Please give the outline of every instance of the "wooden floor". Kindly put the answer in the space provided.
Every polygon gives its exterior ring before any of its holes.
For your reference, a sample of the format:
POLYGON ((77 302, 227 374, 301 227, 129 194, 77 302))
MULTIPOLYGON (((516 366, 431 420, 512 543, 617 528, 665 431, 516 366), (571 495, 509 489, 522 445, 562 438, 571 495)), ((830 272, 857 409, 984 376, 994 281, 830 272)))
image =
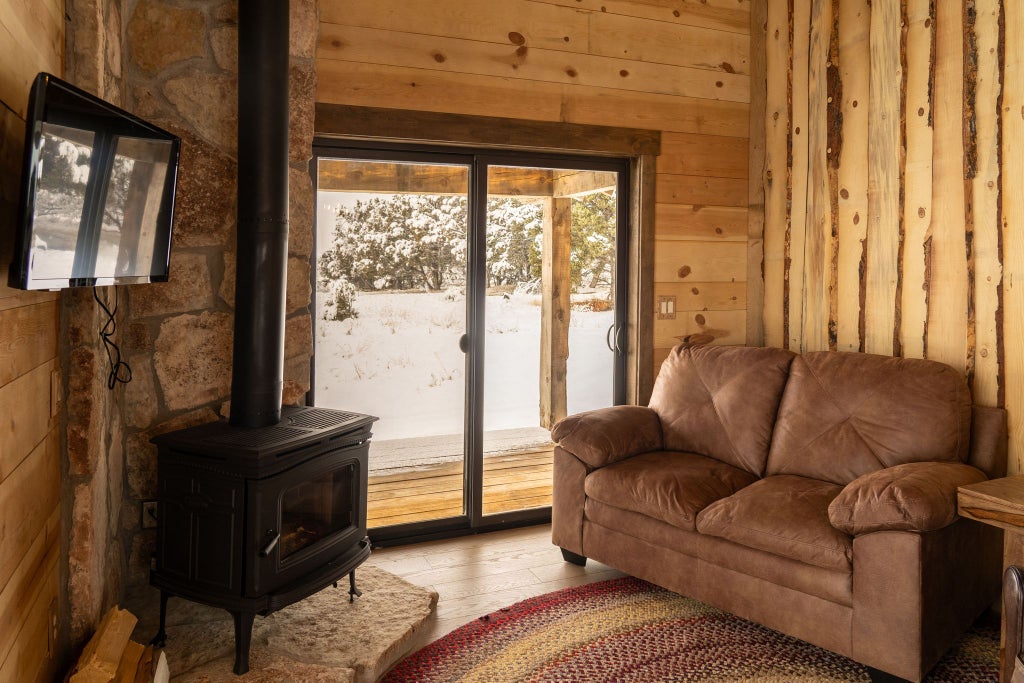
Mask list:
POLYGON ((524 599, 563 588, 621 576, 621 572, 591 560, 582 568, 562 560, 560 550, 550 541, 550 524, 536 526, 392 548, 375 549, 368 563, 396 574, 415 584, 431 588, 439 593, 437 611, 414 646, 418 648, 474 619, 524 599))
MULTIPOLYGON (((369 528, 445 518, 463 514, 464 465, 461 460, 434 465, 369 473, 367 511, 369 528)), ((487 515, 516 510, 550 506, 551 500, 552 463, 553 446, 546 445, 516 452, 485 455, 483 477, 483 513, 487 515)))

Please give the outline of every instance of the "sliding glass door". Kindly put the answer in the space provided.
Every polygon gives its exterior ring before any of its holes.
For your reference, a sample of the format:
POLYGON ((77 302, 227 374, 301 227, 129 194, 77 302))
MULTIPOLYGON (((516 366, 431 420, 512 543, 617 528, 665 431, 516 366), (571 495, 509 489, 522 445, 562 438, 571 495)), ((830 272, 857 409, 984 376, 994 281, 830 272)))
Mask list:
POLYGON ((627 161, 399 148, 317 147, 316 307, 313 404, 378 415, 370 450, 368 521, 374 540, 541 520, 550 513, 552 451, 549 428, 564 415, 624 401, 624 328, 627 161))

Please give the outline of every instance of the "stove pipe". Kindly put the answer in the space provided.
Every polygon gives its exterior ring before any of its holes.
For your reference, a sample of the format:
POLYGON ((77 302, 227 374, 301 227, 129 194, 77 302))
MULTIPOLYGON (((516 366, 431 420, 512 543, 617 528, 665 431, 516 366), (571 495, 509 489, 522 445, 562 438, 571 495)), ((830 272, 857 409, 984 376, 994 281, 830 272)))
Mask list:
POLYGON ((230 424, 242 427, 272 426, 280 421, 283 383, 285 304, 288 245, 289 80, 289 0, 243 0, 239 1, 238 158, 237 261, 233 363, 230 424))

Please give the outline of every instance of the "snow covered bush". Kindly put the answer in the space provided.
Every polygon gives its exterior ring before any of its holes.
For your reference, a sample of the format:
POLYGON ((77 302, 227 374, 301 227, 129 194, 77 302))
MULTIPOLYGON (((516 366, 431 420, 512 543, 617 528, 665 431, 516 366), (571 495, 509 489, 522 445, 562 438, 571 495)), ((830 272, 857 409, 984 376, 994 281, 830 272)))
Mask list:
POLYGON ((407 289, 420 288, 430 291, 442 290, 446 284, 461 284, 464 280, 466 252, 467 210, 465 199, 460 197, 407 194, 373 198, 367 201, 357 201, 353 208, 339 208, 332 246, 322 254, 319 260, 319 283, 323 286, 343 276, 359 290, 407 289))
MULTIPOLYGON (((353 207, 339 207, 331 245, 319 257, 317 285, 319 291, 328 292, 333 283, 343 278, 358 290, 366 291, 419 289, 432 292, 465 285, 467 263, 468 209, 465 197, 430 195, 397 194, 356 201, 353 207)), ((488 199, 486 238, 486 287, 510 287, 510 291, 534 288, 541 276, 543 226, 543 203, 510 197, 488 199)), ((572 200, 571 247, 571 285, 573 290, 610 287, 614 260, 616 204, 615 196, 599 192, 572 200)))
POLYGON ((346 319, 358 317, 358 313, 355 309, 354 304, 356 293, 356 288, 344 278, 339 278, 327 284, 325 301, 321 318, 326 321, 342 321, 346 319))

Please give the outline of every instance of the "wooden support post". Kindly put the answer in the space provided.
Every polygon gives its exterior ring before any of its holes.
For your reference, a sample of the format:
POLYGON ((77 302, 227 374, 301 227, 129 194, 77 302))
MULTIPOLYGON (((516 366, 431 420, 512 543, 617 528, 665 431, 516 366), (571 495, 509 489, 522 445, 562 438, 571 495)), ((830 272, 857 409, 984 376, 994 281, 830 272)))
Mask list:
POLYGON ((644 154, 632 160, 631 167, 629 262, 628 299, 626 303, 627 321, 626 349, 627 403, 633 405, 647 405, 653 389, 654 380, 664 356, 659 356, 658 367, 655 367, 654 334, 654 270, 656 155, 644 154))
POLYGON ((566 374, 568 353, 568 337, 570 317, 570 255, 571 199, 544 199, 543 206, 542 309, 540 363, 540 426, 549 429, 567 414, 566 374))

